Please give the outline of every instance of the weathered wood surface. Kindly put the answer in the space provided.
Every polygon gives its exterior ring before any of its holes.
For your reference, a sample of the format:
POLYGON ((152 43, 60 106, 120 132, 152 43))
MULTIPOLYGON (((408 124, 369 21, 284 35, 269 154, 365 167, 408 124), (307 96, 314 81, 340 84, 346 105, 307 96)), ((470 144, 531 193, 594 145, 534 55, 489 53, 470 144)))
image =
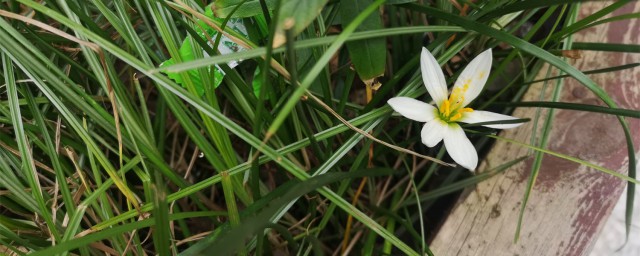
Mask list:
MULTIPOLYGON (((514 243, 517 221, 533 160, 529 159, 499 175, 479 184, 476 189, 469 189, 456 205, 431 243, 431 248, 436 255, 588 255, 602 227, 625 187, 625 183, 619 179, 556 157, 545 155, 537 181, 525 210, 524 220, 519 243, 514 243)), ((582 159, 625 174, 628 166, 627 151, 623 132, 616 118, 608 115, 565 110, 557 110, 553 120, 548 149, 582 159)), ((594 75, 590 77, 603 87, 622 108, 640 109, 640 68, 618 72, 594 75)), ((591 28, 574 35, 574 42, 600 42, 640 44, 640 19, 616 22, 591 28)), ((582 51, 582 58, 571 62, 579 70, 589 70, 640 62, 640 54, 582 51)), ((499 140, 477 170, 481 172, 530 153, 527 149, 499 140)), ((573 79, 566 79, 561 101, 605 106, 596 96, 573 79)), ((533 133, 533 121, 516 129, 502 132, 501 136, 529 143, 533 133)), ((581 16, 598 11, 609 3, 589 2, 582 5, 581 16)), ((534 84, 525 96, 525 101, 538 101, 542 92, 542 84, 534 84)), ((627 118, 637 147, 640 142, 640 123, 638 119, 627 118)), ((535 108, 522 108, 515 111, 514 116, 534 118, 537 113, 535 108)), ((635 13, 640 11, 640 3, 634 2, 613 14, 635 13)), ((547 92, 546 99, 550 99, 547 92)))

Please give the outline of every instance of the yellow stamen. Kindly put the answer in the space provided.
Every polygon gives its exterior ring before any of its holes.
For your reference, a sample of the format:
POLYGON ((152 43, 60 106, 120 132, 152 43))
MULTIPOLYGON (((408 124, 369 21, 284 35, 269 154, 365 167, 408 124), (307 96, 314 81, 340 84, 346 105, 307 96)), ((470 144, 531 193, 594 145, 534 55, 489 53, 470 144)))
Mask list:
POLYGON ((450 104, 449 100, 445 100, 443 103, 443 114, 445 114, 445 116, 449 116, 450 112, 450 104))
POLYGON ((469 108, 464 108, 463 106, 465 99, 465 94, 469 87, 470 79, 466 79, 464 86, 458 86, 452 89, 449 99, 443 101, 440 107, 439 111, 441 118, 447 122, 455 122, 463 117, 464 113, 469 112, 473 112, 473 109, 469 108))
POLYGON ((456 110, 460 108, 462 105, 464 101, 464 97, 460 97, 458 98, 452 102, 450 106, 451 112, 456 112, 456 110))
POLYGON ((456 114, 449 119, 449 121, 455 121, 461 118, 462 116, 462 114, 460 113, 458 113, 456 114))

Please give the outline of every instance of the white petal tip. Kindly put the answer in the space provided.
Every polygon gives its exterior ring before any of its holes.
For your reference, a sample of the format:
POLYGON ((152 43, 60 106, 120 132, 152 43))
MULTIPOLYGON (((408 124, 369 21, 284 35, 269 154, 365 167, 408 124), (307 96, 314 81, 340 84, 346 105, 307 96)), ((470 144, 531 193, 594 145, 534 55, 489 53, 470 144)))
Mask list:
POLYGON ((399 97, 393 97, 395 98, 391 98, 386 102, 390 105, 394 111, 398 112, 397 110, 401 105, 403 100, 399 97))
POLYGON ((429 147, 433 147, 437 145, 443 138, 445 134, 446 125, 442 121, 436 120, 432 120, 434 121, 427 122, 423 127, 421 131, 421 139, 422 143, 429 147))
POLYGON ((492 55, 492 49, 490 48, 481 53, 475 58, 477 58, 481 60, 483 64, 489 64, 488 68, 491 68, 491 64, 493 56, 492 55))
POLYGON ((475 174, 475 170, 477 167, 477 161, 475 164, 467 166, 462 164, 459 164, 463 167, 471 172, 474 172, 475 174))
POLYGON ((478 159, 476 154, 475 157, 471 156, 462 158, 458 157, 458 159, 454 159, 458 165, 472 172, 475 172, 476 167, 477 169, 478 159))
POLYGON ((492 59, 492 49, 490 48, 486 50, 477 55, 476 58, 480 57, 483 58, 488 58, 492 59))
POLYGON ((515 128, 520 126, 525 123, 514 123, 512 124, 505 124, 487 125, 486 127, 497 129, 510 129, 515 128))
POLYGON ((403 116, 412 120, 422 122, 426 122, 431 120, 434 118, 435 112, 434 114, 435 107, 421 101, 412 98, 406 97, 395 97, 388 100, 387 103, 391 106, 393 110, 399 113, 403 116))
POLYGON ((423 140, 422 143, 428 147, 431 148, 436 146, 439 142, 437 143, 431 143, 423 140))
MULTIPOLYGON (((428 147, 431 148, 436 146, 440 141, 434 143, 433 141, 428 141, 424 139, 422 139, 422 143, 428 147)), ((441 138, 440 140, 442 140, 441 138)))
POLYGON ((469 140, 460 126, 456 125, 450 125, 445 132, 444 141, 445 147, 449 156, 459 165, 463 167, 472 171, 477 167, 478 159, 477 151, 474 146, 469 140))
POLYGON ((505 128, 502 129, 509 129, 518 127, 524 124, 525 123, 516 123, 512 124, 505 124, 508 126, 505 128))

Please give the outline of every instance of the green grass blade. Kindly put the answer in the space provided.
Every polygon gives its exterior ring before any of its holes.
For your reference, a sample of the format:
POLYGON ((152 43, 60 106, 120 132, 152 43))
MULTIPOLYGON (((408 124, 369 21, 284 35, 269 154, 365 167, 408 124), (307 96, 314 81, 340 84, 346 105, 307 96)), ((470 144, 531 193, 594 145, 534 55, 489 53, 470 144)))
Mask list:
POLYGON ((13 64, 6 54, 2 54, 2 60, 3 74, 6 82, 7 92, 12 122, 14 129, 19 152, 22 163, 20 168, 29 185, 32 195, 37 203, 39 208, 38 212, 44 219, 47 224, 50 233, 53 239, 57 240, 61 237, 57 228, 57 224, 47 209, 46 198, 41 185, 34 162, 32 151, 32 147, 29 142, 26 134, 24 128, 20 106, 18 100, 18 90, 14 73, 13 64))
POLYGON ((636 53, 640 53, 640 45, 632 44, 624 44, 602 43, 578 42, 573 43, 571 49, 578 50, 606 51, 611 52, 621 52, 636 53))
POLYGON ((635 184, 640 184, 640 181, 637 180, 629 176, 624 175, 617 172, 588 162, 577 158, 559 153, 549 150, 541 148, 510 139, 498 136, 492 135, 487 135, 488 137, 504 141, 510 143, 528 148, 536 151, 551 155, 570 161, 587 166, 596 170, 610 175, 635 184))
POLYGON ((507 103, 503 102, 497 102, 493 105, 505 106, 520 107, 538 107, 545 108, 564 109, 582 111, 600 113, 610 114, 618 116, 623 116, 636 118, 640 118, 640 111, 636 110, 628 109, 615 108, 605 107, 594 105, 583 104, 575 103, 557 102, 535 101, 525 101, 521 102, 511 102, 507 103))

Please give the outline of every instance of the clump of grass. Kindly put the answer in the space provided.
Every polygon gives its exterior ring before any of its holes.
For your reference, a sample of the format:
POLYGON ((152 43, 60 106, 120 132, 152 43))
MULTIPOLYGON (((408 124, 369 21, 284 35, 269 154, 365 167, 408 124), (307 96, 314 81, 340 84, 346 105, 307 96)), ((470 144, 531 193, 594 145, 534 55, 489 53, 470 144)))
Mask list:
MULTIPOLYGON (((0 3, 0 51, 2 63, 0 103, 0 239, 2 249, 11 255, 93 254, 256 254, 404 254, 413 255, 430 253, 427 242, 433 228, 458 191, 501 172, 525 158, 513 159, 491 170, 483 170, 477 175, 452 167, 443 147, 427 148, 420 143, 420 126, 409 121, 390 117, 393 112, 384 102, 392 96, 417 97, 429 102, 419 74, 419 50, 426 45, 454 79, 471 57, 491 47, 495 53, 487 97, 476 99, 475 106, 505 113, 504 103, 525 106, 519 100, 544 63, 551 64, 595 92, 610 108, 603 108, 562 103, 535 103, 536 107, 565 108, 608 113, 620 117, 630 149, 629 190, 636 181, 633 147, 624 116, 638 117, 638 111, 618 109, 608 95, 584 74, 564 62, 558 54, 571 49, 570 35, 595 24, 624 4, 620 1, 580 21, 574 20, 580 4, 563 1, 496 1, 484 2, 373 0, 309 1, 261 0, 179 1, 18 0, 0 3), (236 53, 220 54, 218 48, 224 43, 236 53), (247 30, 231 26, 242 22, 247 30)), ((490 147, 492 130, 467 127, 478 132, 471 140, 481 153, 490 147)), ((536 164, 547 153, 545 136, 533 146, 536 164)), ((581 49, 601 49, 608 45, 580 44, 581 49)), ((609 72, 633 66, 625 66, 592 72, 609 72)), ((633 46, 619 46, 618 50, 637 51, 633 46)), ((559 155, 577 162, 581 160, 559 155)))

